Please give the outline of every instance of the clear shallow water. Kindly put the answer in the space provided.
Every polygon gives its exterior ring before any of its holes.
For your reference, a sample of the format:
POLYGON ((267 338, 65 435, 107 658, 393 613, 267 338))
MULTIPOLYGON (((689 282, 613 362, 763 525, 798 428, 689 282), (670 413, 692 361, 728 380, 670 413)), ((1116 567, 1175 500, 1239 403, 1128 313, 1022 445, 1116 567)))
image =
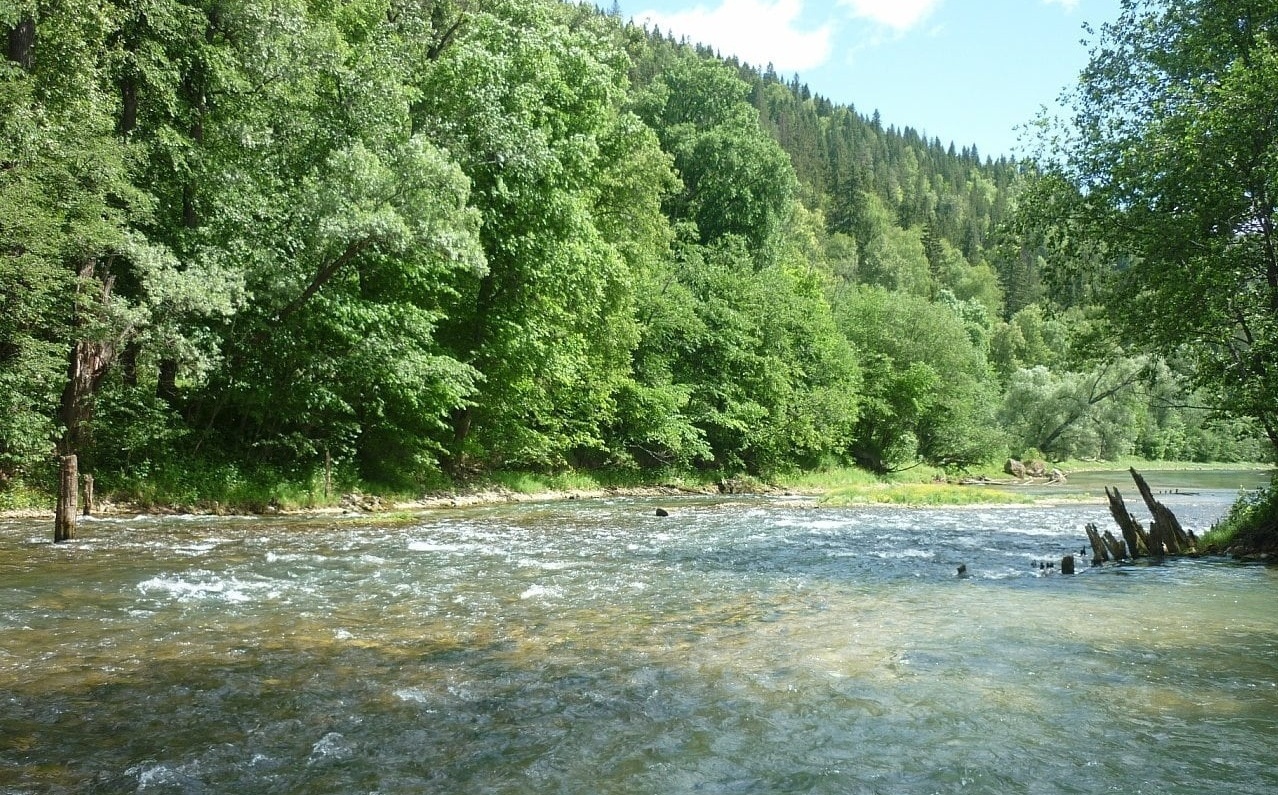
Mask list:
MULTIPOLYGON (((818 508, 803 500, 749 499, 734 501, 590 501, 430 512, 403 526, 383 527, 347 518, 102 520, 83 524, 81 542, 54 547, 46 523, 0 523, 0 792, 363 793, 589 793, 1278 792, 1272 758, 1278 715, 1278 571, 1220 560, 1086 569, 1073 577, 1041 576, 1035 564, 1084 547, 1084 522, 1110 522, 1102 505, 981 509, 818 508)), ((1166 497, 1186 525, 1202 530, 1225 510, 1234 489, 1166 497)))

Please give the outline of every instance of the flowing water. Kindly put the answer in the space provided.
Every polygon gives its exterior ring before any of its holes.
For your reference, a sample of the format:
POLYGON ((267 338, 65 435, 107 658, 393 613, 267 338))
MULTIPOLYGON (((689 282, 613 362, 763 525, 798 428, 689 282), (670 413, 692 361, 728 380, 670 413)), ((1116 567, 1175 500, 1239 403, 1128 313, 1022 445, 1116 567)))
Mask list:
MULTIPOLYGON (((1111 525, 1103 505, 945 509, 825 508, 803 498, 667 501, 612 499, 431 511, 391 527, 366 517, 100 519, 82 524, 80 542, 54 546, 48 522, 0 521, 0 793, 661 793, 1278 793, 1278 570, 1219 559, 1081 569, 1073 578, 1037 566, 1083 547, 1085 521, 1111 525)), ((1201 530, 1224 511, 1236 487, 1167 496, 1186 525, 1201 530)))

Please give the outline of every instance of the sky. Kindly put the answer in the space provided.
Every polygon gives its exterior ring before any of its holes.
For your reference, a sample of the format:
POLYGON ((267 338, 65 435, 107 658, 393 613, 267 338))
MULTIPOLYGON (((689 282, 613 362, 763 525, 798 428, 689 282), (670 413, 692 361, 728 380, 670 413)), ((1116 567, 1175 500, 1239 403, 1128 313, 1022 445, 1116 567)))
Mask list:
POLYGON ((640 24, 711 46, 723 56, 733 55, 763 70, 769 62, 787 83, 795 74, 814 92, 869 117, 877 109, 884 126, 908 127, 959 148, 975 145, 982 156, 1026 155, 1032 152, 1022 130, 1044 109, 1058 113, 1060 92, 1074 83, 1089 57, 1084 22, 1098 28, 1118 17, 1120 0, 620 0, 622 14, 640 24))

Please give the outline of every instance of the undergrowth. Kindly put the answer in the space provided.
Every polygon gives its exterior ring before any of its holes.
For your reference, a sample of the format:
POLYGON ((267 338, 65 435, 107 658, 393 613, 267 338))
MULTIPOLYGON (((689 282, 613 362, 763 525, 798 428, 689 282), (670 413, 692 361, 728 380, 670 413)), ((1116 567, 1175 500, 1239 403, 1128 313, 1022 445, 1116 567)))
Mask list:
POLYGON ((1201 538, 1200 548, 1209 553, 1221 553, 1233 550, 1278 552, 1278 480, 1266 488, 1243 491, 1223 519, 1201 538))

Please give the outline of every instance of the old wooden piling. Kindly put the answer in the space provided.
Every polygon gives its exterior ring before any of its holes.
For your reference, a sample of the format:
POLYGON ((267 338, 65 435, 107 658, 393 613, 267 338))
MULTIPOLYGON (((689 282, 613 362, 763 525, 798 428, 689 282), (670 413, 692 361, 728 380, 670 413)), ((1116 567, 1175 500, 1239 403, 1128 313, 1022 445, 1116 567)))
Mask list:
POLYGON ((92 516, 95 508, 95 498, 94 475, 86 473, 81 476, 83 487, 83 516, 92 516))
POLYGON ((1151 554, 1164 554, 1176 555, 1196 553, 1196 542, 1184 529, 1172 511, 1155 499, 1145 479, 1132 467, 1130 472, 1152 517, 1150 532, 1150 536, 1154 543, 1151 547, 1151 554), (1153 548, 1161 544, 1158 552, 1153 548))
POLYGON ((1134 518, 1129 511, 1121 494, 1117 488, 1106 487, 1105 491, 1108 499, 1111 514, 1119 528, 1126 544, 1128 554, 1134 559, 1149 554, 1149 535, 1140 522, 1134 518))
POLYGON ((78 460, 76 454, 61 456, 59 462, 59 487, 55 512, 54 542, 58 543, 75 539, 76 532, 76 512, 78 488, 78 460))
POLYGON ((1101 532, 1095 524, 1088 524, 1085 529, 1093 551, 1092 565, 1099 565, 1111 559, 1116 561, 1151 556, 1159 558, 1170 555, 1197 554, 1197 539, 1193 533, 1185 530, 1172 511, 1155 499, 1147 481, 1132 467, 1130 473, 1152 517, 1148 531, 1131 513, 1117 487, 1105 487, 1111 513, 1123 537, 1119 540, 1109 529, 1101 532))
POLYGON ((1101 565, 1110 559, 1107 547, 1101 536, 1098 526, 1093 523, 1088 523, 1085 528, 1090 546, 1091 545, 1093 554, 1091 564, 1093 566, 1101 565))

